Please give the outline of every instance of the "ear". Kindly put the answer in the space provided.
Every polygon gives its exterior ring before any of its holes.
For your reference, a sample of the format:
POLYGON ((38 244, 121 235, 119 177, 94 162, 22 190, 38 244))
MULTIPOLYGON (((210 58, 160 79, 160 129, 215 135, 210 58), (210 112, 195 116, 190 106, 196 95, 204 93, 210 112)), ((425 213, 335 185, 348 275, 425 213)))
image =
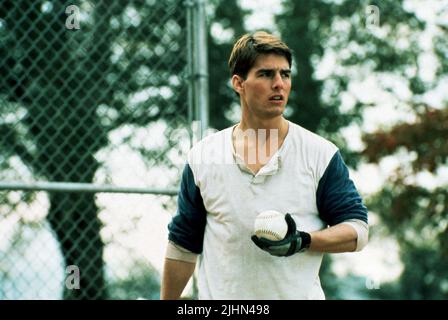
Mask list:
POLYGON ((244 88, 243 84, 244 80, 241 76, 237 75, 233 75, 231 79, 231 82, 234 89, 237 92, 241 95, 241 94, 244 90, 244 88))

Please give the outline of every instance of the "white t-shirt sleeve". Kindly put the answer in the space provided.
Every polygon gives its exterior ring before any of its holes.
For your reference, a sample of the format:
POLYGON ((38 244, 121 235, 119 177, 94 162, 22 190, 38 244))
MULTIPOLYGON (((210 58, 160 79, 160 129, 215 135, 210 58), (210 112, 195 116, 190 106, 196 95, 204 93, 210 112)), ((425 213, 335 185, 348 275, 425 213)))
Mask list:
POLYGON ((342 222, 343 224, 347 224, 353 227, 357 233, 357 246, 355 251, 360 251, 367 245, 368 241, 369 227, 367 223, 361 220, 357 219, 350 219, 342 222))

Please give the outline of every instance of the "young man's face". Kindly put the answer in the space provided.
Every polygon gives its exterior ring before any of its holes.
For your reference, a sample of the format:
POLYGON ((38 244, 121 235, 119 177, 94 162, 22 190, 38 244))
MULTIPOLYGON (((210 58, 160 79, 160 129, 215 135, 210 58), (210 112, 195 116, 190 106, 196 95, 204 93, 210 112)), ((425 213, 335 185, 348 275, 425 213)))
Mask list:
POLYGON ((282 56, 274 54, 262 54, 256 60, 254 65, 249 71, 246 79, 236 76, 232 80, 235 88, 240 95, 243 109, 243 112, 249 112, 251 115, 263 120, 274 118, 279 116, 283 113, 288 100, 291 88, 291 71, 287 59, 282 56))

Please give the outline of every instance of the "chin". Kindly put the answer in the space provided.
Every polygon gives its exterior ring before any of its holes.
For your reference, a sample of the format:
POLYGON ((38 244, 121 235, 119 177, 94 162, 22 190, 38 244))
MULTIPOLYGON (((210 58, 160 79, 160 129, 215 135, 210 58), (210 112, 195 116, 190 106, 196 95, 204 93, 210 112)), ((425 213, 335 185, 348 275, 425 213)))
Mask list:
POLYGON ((271 110, 267 112, 266 111, 263 115, 265 119, 270 119, 278 117, 283 115, 284 109, 285 108, 280 109, 280 108, 276 110, 271 110))
POLYGON ((277 106, 273 108, 272 107, 269 111, 268 109, 268 113, 276 114, 278 115, 282 115, 285 110, 285 106, 277 106))

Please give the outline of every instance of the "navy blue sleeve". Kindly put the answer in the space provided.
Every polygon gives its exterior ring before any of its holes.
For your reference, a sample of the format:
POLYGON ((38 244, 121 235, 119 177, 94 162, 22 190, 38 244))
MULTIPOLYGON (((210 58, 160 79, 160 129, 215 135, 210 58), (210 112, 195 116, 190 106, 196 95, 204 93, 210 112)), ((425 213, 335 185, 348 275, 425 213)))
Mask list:
POLYGON ((186 249, 198 254, 202 253, 203 245, 203 241, 206 222, 206 212, 201 194, 199 189, 195 184, 193 174, 190 166, 186 164, 183 171, 181 182, 180 191, 178 197, 178 207, 177 212, 168 226, 169 234, 168 239, 186 249))
POLYGON ((319 215, 324 222, 331 226, 335 225, 349 219, 358 219, 367 223, 367 208, 362 204, 362 199, 357 190, 353 182, 349 177, 349 173, 346 164, 345 164, 339 151, 337 151, 331 160, 322 177, 319 182, 316 198, 319 215))

